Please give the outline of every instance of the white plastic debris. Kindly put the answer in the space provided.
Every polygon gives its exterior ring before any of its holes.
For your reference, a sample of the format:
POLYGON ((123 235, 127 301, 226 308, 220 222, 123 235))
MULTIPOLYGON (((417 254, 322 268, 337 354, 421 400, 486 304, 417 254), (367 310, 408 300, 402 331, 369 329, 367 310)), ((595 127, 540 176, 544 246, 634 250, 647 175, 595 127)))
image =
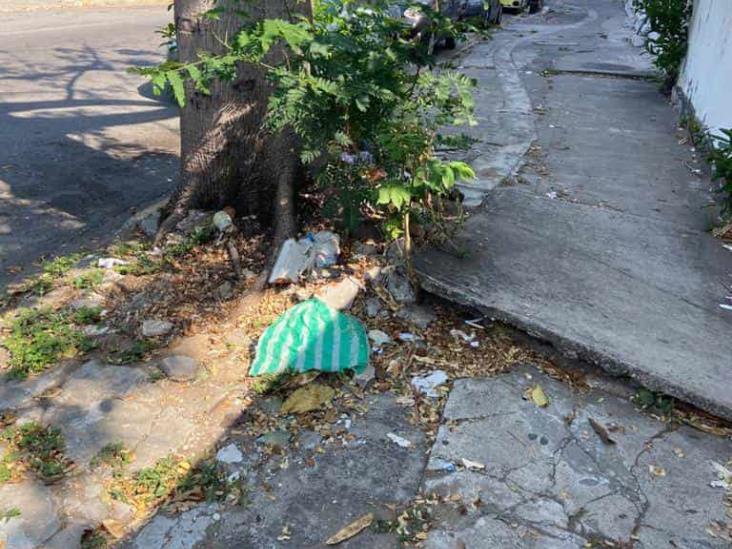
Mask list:
POLYGON ((235 444, 232 443, 222 448, 217 452, 216 457, 217 461, 227 464, 233 464, 242 462, 244 458, 243 454, 235 444))
POLYGON ((724 466, 716 462, 710 460, 710 463, 715 471, 718 478, 710 483, 710 486, 717 488, 722 488, 728 491, 732 486, 732 471, 728 469, 724 466))
POLYGON ((732 311, 732 305, 724 304, 720 304, 720 307, 725 310, 732 311))
POLYGON ((116 258, 100 258, 98 261, 98 267, 105 269, 112 269, 117 266, 127 265, 128 263, 127 261, 116 258))
POLYGON ((393 433, 388 433, 386 436, 393 442, 402 448, 412 448, 412 442, 408 440, 393 433))
POLYGON ((481 471, 486 469, 485 465, 481 463, 462 458, 461 461, 463 466, 468 470, 481 471))
POLYGON ((296 283, 307 270, 322 269, 335 265, 340 254, 339 236, 329 231, 322 231, 313 235, 309 235, 299 240, 289 239, 283 244, 269 278, 269 284, 296 283))
POLYGON ((380 347, 385 345, 391 342, 389 335, 382 331, 377 329, 368 331, 368 335, 369 339, 373 342, 375 347, 380 347))
POLYGON ((414 334, 408 332, 404 332, 399 334, 399 339, 403 342, 415 342, 419 340, 420 338, 414 334))
POLYGON ((340 253, 340 241, 337 234, 327 231, 321 231, 310 237, 313 243, 313 268, 320 269, 336 265, 340 253))
POLYGON ((436 389, 448 381, 448 376, 443 370, 437 370, 427 375, 414 377, 411 382, 411 385, 420 393, 429 397, 434 398, 439 396, 436 389))
POLYGON ((547 197, 553 200, 557 198, 558 198, 558 193, 555 191, 549 191, 551 192, 547 192, 546 195, 547 197))

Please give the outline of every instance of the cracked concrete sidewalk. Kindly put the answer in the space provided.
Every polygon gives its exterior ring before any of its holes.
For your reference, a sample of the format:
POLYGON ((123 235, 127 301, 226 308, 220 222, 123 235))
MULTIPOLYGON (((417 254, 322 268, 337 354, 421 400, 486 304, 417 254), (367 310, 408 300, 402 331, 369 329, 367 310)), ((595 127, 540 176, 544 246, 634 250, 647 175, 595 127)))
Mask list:
MULTIPOLYGON (((432 510, 432 527, 422 546, 437 549, 481 549, 491 547, 582 548, 594 543, 612 547, 729 547, 728 491, 711 484, 719 479, 713 462, 724 466, 732 456, 730 440, 659 420, 636 410, 628 399, 631 389, 604 378, 588 377, 589 390, 580 392, 526 364, 496 378, 456 380, 447 401, 443 421, 431 449, 420 429, 408 421, 409 411, 392 393, 370 395, 366 400, 367 412, 344 424, 351 440, 345 444, 325 444, 314 432, 282 445, 280 452, 269 456, 257 449, 257 441, 234 435, 225 442, 238 448, 242 459, 227 465, 229 473, 245 480, 251 489, 247 503, 236 507, 202 504, 178 515, 160 513, 124 546, 132 548, 323 547, 327 538, 368 511, 381 520, 395 520, 395 510, 434 493, 443 501, 432 510), (550 401, 546 408, 538 407, 523 393, 539 383, 550 401), (589 423, 590 417, 608 430, 614 444, 605 444, 589 423), (408 448, 399 448, 386 435, 394 431, 413 444, 408 448)), ((375 525, 339 546, 349 548, 388 548, 402 546, 398 533, 375 525)))
POLYGON ((479 81, 478 126, 471 131, 483 140, 467 154, 478 170, 478 181, 467 194, 470 203, 483 202, 467 222, 458 246, 470 251, 465 258, 435 249, 420 255, 415 262, 423 284, 430 291, 478 309, 551 342, 564 351, 596 363, 612 373, 633 377, 653 390, 664 392, 728 419, 732 418, 732 393, 729 388, 732 359, 732 314, 721 308, 732 282, 732 254, 710 235, 715 209, 709 180, 701 175, 702 162, 677 133, 676 116, 650 76, 649 59, 632 46, 621 1, 558 0, 547 3, 549 12, 507 22, 491 42, 474 46, 460 62, 479 81))

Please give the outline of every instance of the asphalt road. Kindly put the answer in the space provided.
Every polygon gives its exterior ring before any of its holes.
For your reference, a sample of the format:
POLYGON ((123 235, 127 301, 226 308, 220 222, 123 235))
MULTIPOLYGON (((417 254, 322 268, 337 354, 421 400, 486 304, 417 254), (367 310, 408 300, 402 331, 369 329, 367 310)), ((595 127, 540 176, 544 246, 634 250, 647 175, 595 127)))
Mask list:
POLYGON ((129 66, 157 63, 165 55, 155 30, 168 22, 171 16, 164 7, 57 11, 5 15, 0 23, 0 289, 13 279, 32 271, 39 258, 63 254, 108 240, 134 210, 162 198, 176 183, 179 147, 177 109, 153 96, 141 77, 125 73, 129 66))

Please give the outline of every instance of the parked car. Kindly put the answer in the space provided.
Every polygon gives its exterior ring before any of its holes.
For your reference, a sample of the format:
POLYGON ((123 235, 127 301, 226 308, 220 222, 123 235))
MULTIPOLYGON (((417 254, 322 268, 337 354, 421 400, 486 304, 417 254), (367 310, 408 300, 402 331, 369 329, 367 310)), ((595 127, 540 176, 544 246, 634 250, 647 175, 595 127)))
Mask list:
MULTIPOLYGON (((463 0, 440 0, 440 12, 456 21, 471 18, 478 18, 486 24, 500 24, 503 10, 500 0, 463 0)), ((417 7, 398 3, 396 9, 401 11, 402 16, 412 28, 415 36, 420 35, 429 25, 428 15, 417 7)), ((415 0, 415 2, 436 9, 436 0, 415 0)), ((452 49, 456 45, 453 37, 444 37, 444 43, 447 48, 452 49)))
POLYGON ((500 0, 501 3, 504 9, 509 9, 514 10, 517 12, 522 12, 528 8, 530 13, 535 13, 543 9, 544 4, 544 0, 500 0))

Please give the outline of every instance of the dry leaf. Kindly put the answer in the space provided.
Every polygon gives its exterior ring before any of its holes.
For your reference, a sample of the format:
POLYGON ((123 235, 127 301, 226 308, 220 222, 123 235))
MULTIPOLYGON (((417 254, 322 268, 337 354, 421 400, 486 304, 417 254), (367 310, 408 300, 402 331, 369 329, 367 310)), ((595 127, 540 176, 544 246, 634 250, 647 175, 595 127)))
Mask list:
POLYGON ((326 545, 336 545, 354 537, 368 527, 373 523, 374 517, 372 513, 364 515, 345 527, 325 541, 326 545))
POLYGON ((121 539, 125 534, 125 528, 124 524, 114 519, 110 519, 102 520, 102 525, 104 529, 116 539, 121 539))
POLYGON ((549 401, 540 385, 536 385, 530 392, 530 397, 536 406, 541 407, 548 407, 549 401))
POLYGON ((610 437, 608 432, 606 428, 601 424, 592 418, 588 418, 588 420, 593 429, 602 441, 606 444, 611 445, 615 444, 615 440, 610 437))
POLYGON ((652 475, 656 477, 665 477, 666 475, 666 470, 662 467, 654 465, 649 465, 649 470, 651 474, 652 475))
POLYGON ((284 414, 298 413, 300 414, 309 412, 320 408, 325 404, 331 401, 335 395, 335 390, 328 386, 315 383, 300 388, 293 392, 283 404, 280 411, 284 414))

